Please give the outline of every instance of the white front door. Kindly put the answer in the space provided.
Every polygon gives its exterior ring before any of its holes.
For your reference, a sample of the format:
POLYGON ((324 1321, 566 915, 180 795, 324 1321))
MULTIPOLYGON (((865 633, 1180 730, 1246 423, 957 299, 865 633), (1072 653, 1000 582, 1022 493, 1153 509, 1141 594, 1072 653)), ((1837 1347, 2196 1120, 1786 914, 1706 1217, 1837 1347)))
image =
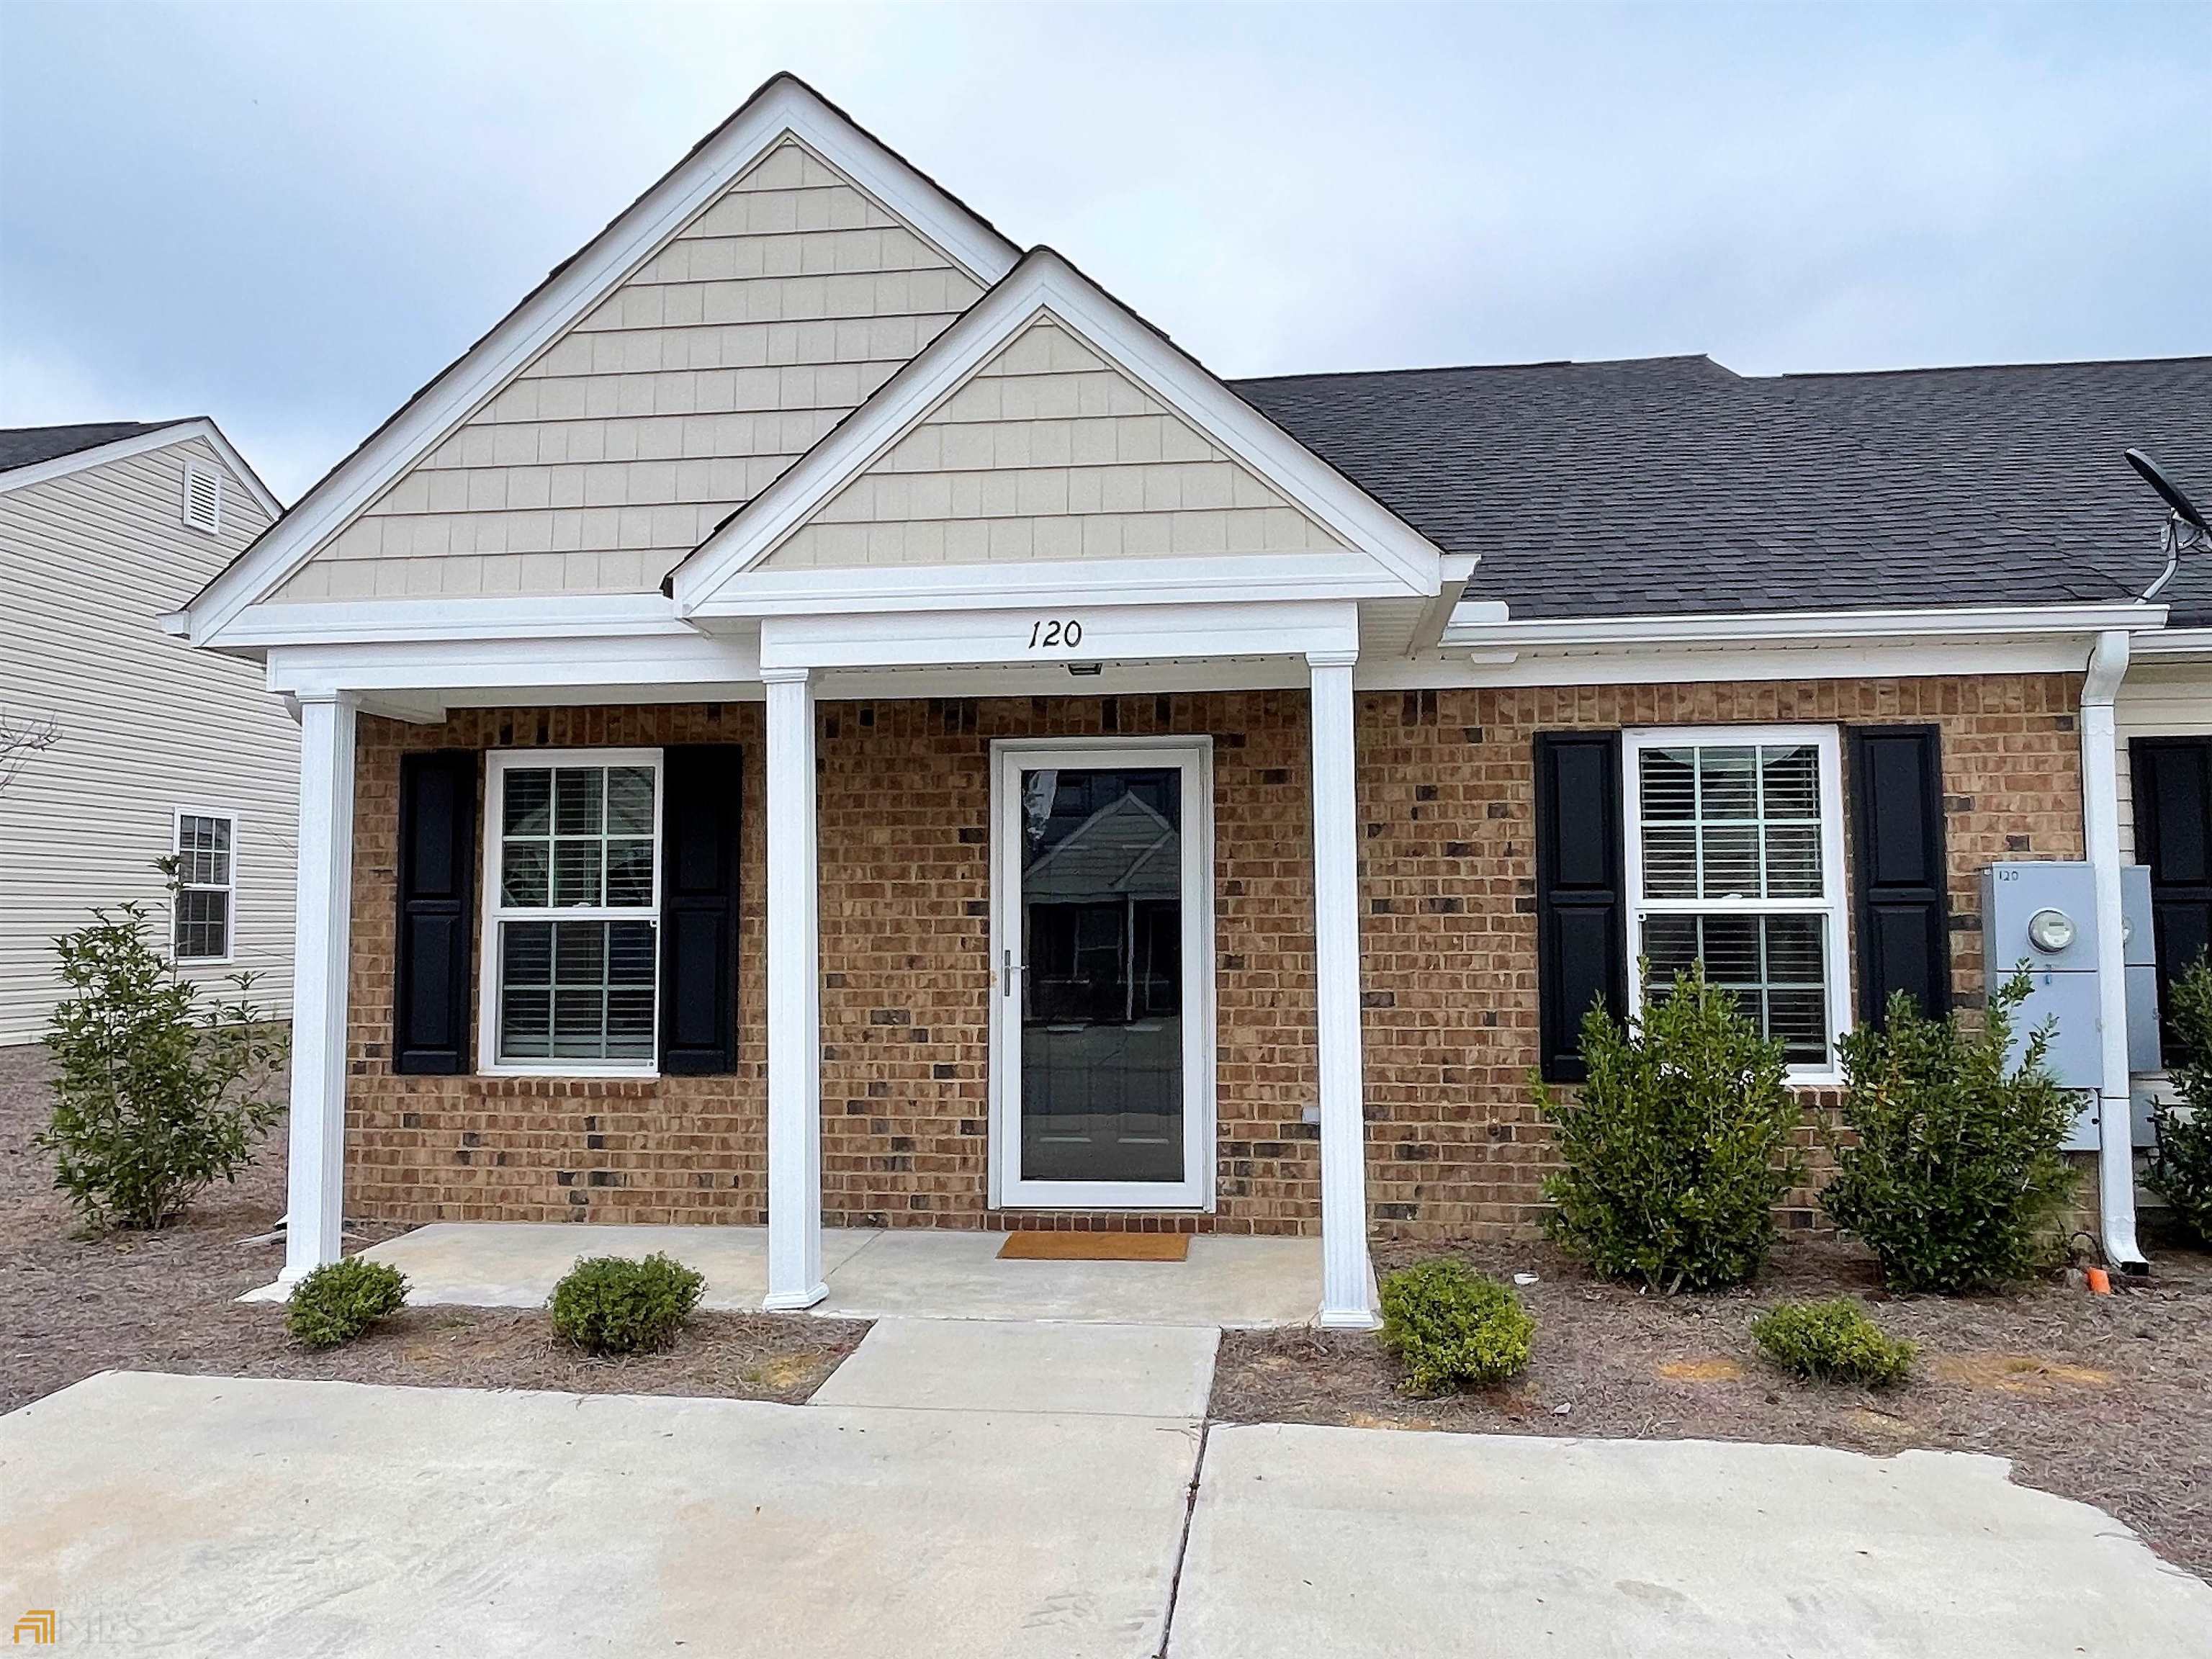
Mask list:
POLYGON ((994 745, 992 1203, 1006 1207, 1207 1208, 1212 1200, 1213 1087, 1211 740, 1181 738, 1004 741, 994 745))

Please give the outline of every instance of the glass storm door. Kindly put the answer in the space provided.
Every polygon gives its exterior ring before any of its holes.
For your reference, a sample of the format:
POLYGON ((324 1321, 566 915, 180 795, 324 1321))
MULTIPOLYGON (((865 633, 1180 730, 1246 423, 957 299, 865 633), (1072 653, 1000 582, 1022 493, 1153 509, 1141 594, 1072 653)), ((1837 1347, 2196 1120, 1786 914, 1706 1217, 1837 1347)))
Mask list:
POLYGON ((994 1152, 1000 1202, 1014 1206, 1198 1207, 1211 1190, 1210 766, 1204 745, 1186 740, 1170 744, 1002 744, 998 756, 994 944, 997 978, 994 1152))

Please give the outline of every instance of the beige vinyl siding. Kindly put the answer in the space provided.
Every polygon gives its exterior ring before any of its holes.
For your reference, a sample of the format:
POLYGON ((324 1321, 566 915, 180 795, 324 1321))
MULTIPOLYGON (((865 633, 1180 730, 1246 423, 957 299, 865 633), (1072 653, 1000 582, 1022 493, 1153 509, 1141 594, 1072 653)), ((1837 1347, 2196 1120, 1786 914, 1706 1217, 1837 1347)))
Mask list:
POLYGON ((2212 664, 2137 665, 2130 668, 2115 698, 2115 729, 2118 751, 2117 769, 2120 847, 2124 862, 2135 860, 2134 817, 2130 744, 2133 738, 2152 736, 2212 736, 2212 664))
POLYGON ((137 897, 158 912, 157 933, 166 949, 170 919, 154 860, 171 851, 174 811, 198 808, 235 815, 233 967, 193 970, 208 985, 238 967, 264 973, 257 996, 289 1015, 296 801, 297 730, 253 665, 189 649, 161 632, 153 618, 181 605, 267 525, 267 515, 204 440, 194 439, 0 494, 0 702, 10 718, 52 718, 61 736, 0 793, 0 1043, 35 1039, 59 993, 51 939, 88 920, 92 907, 137 897), (223 473, 221 534, 210 537, 184 528, 180 505, 186 458, 223 473))
POLYGON ((763 568, 966 564, 987 562, 1342 550, 1343 544, 1051 314, 1042 312, 769 555, 763 568))
POLYGON ((754 496, 980 297, 977 282, 797 140, 787 137, 328 544, 273 596, 281 602, 416 596, 649 592, 726 516, 754 496))

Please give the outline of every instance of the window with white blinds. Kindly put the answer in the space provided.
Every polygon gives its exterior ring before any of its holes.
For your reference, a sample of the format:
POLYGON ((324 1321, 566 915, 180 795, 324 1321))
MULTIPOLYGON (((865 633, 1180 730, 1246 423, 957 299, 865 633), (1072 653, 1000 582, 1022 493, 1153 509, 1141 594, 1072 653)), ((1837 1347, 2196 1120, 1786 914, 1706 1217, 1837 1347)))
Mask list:
POLYGON ((173 956, 180 963, 219 963, 229 961, 235 884, 234 854, 235 818, 225 814, 180 811, 174 816, 172 849, 176 860, 176 884, 173 902, 173 956))
POLYGON ((659 750, 496 752, 488 757, 486 985, 484 1048, 496 1068, 535 1071, 611 1070, 652 1072, 656 1056, 659 944, 659 750))
POLYGON ((220 532, 222 507, 222 475, 217 470, 189 460, 184 464, 182 481, 182 520, 187 527, 211 535, 220 532))
POLYGON ((1632 1000, 1640 1002, 1642 977, 1661 988, 1701 960, 1708 982, 1727 989, 1767 1036, 1780 1042, 1794 1073, 1807 1080, 1834 1074, 1836 1038, 1847 1026, 1850 1012, 1844 898, 1839 746, 1834 727, 1744 727, 1694 731, 1658 729, 1626 733, 1624 743, 1632 956, 1632 1000))

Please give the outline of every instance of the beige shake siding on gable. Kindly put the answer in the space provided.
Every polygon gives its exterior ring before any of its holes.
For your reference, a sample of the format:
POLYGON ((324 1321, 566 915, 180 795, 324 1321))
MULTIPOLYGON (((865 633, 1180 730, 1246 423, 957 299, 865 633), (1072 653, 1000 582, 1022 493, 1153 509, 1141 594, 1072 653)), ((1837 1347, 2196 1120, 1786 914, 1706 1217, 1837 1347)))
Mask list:
POLYGON ((763 568, 979 563, 1000 560, 1048 560, 1342 550, 1342 544, 1048 313, 1034 320, 764 560, 763 568))
POLYGON ((458 595, 647 592, 719 523, 764 488, 980 297, 979 283, 796 140, 786 138, 337 536, 272 596, 280 602, 458 595))

